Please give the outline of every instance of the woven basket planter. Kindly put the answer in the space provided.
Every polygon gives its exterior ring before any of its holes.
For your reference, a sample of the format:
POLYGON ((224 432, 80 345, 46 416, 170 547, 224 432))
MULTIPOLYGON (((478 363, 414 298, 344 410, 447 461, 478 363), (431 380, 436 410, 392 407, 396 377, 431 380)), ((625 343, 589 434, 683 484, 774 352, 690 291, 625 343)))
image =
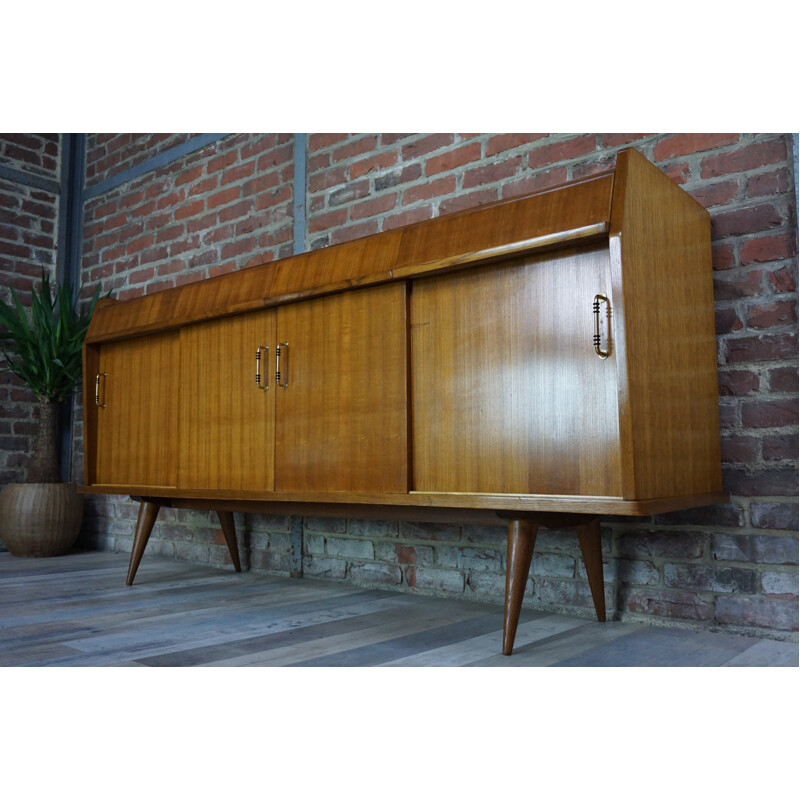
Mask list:
POLYGON ((83 497, 77 493, 75 483, 12 483, 6 485, 0 495, 0 538, 13 555, 23 557, 47 557, 61 555, 69 551, 75 543, 80 530, 83 512, 83 497))

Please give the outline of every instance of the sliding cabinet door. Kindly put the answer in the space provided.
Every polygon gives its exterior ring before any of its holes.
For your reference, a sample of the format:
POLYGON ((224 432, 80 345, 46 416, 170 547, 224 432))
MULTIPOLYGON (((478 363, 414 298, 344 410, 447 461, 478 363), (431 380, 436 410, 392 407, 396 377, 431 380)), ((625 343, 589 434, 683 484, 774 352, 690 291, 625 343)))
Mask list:
POLYGON ((339 492, 406 492, 408 483, 407 436, 407 357, 406 286, 400 283, 351 291, 280 307, 277 313, 277 333, 281 354, 281 382, 285 387, 276 389, 276 490, 290 491, 339 492))
POLYGON ((602 360, 595 351, 593 301, 598 292, 611 296, 608 250, 583 248, 521 259, 501 265, 469 270, 414 282, 411 298, 411 339, 413 444, 413 488, 418 491, 563 495, 619 496, 621 492, 616 367, 611 331, 613 321, 602 302, 601 349, 610 348, 610 356, 602 360))

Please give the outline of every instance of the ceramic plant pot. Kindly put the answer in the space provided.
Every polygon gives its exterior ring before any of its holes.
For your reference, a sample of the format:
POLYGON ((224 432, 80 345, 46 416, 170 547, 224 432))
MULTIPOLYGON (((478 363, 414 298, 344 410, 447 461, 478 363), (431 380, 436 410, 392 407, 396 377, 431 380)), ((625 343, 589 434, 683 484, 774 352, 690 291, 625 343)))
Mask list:
POLYGON ((0 495, 0 539, 13 555, 23 557, 45 557, 61 555, 69 551, 75 543, 80 530, 83 512, 83 497, 77 493, 75 483, 12 483, 6 485, 0 495))

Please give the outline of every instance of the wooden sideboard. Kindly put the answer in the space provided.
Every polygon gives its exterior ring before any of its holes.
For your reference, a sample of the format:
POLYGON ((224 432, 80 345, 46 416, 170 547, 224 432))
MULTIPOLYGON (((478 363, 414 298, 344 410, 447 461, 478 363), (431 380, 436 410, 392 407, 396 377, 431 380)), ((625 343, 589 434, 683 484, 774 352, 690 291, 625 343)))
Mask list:
POLYGON ((599 519, 603 515, 645 515, 722 502, 709 214, 635 150, 624 150, 612 170, 548 189, 123 302, 98 303, 84 346, 85 492, 129 494, 141 500, 127 584, 132 583, 160 506, 216 510, 237 571, 239 565, 233 511, 414 520, 509 523, 503 653, 511 652, 538 527, 576 526, 598 618, 606 618, 599 519))

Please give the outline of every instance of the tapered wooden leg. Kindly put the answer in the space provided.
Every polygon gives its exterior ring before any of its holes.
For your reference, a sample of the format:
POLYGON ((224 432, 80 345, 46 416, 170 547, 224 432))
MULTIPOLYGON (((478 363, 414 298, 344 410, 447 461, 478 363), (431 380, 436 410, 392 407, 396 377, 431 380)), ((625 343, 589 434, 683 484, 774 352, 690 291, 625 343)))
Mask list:
POLYGON ((586 524, 577 526, 577 530, 580 547, 583 557, 593 600, 598 620, 605 621, 606 617, 601 542, 601 533, 599 519, 595 520, 586 524))
POLYGON ((134 536, 134 540, 126 582, 127 587, 132 585, 143 554, 159 512, 160 508, 159 504, 147 501, 141 501, 134 536))
POLYGON ((233 513, 228 511, 217 511, 217 513, 236 573, 241 572, 240 562, 233 513))
POLYGON ((508 531, 505 609, 502 654, 511 655, 519 619, 524 594, 531 563, 538 525, 528 520, 510 520, 508 531))

